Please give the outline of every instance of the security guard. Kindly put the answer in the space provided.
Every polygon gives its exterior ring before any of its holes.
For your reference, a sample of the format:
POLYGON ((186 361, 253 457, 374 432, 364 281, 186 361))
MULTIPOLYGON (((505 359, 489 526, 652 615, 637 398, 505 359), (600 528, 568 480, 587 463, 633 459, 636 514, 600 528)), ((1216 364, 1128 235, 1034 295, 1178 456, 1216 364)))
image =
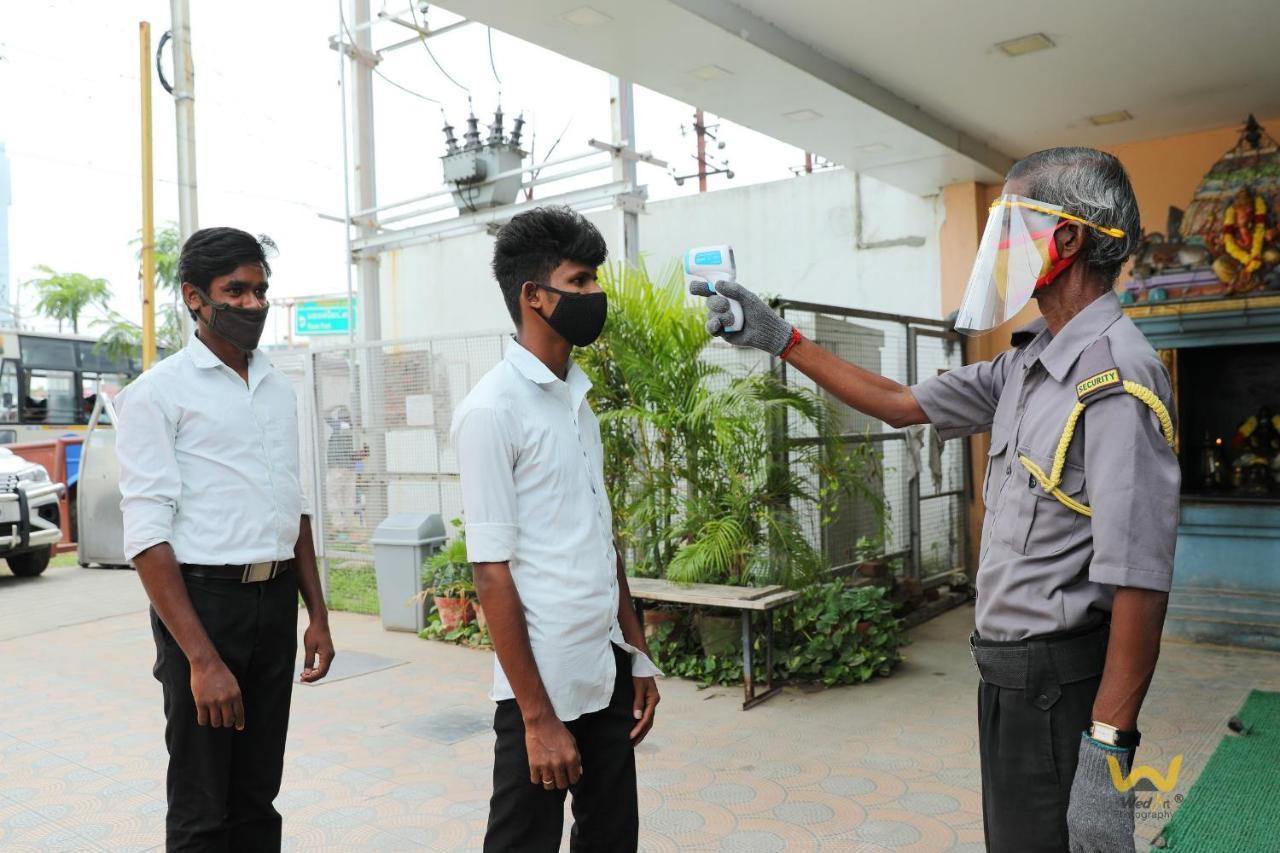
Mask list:
POLYGON ((850 406, 898 427, 931 422, 947 438, 991 431, 991 444, 983 496, 986 508, 977 581, 976 631, 969 642, 980 674, 979 725, 986 843, 990 851, 1134 852, 1133 793, 1121 793, 1112 782, 1111 763, 1127 773, 1140 738, 1136 720, 1156 665, 1171 580, 1181 474, 1172 446, 1171 384, 1166 370, 1139 330, 1121 312, 1113 284, 1141 232, 1137 202, 1124 169, 1113 156, 1088 148, 1057 148, 1033 154, 1014 165, 992 210, 955 326, 965 334, 983 333, 1010 319, 1034 296, 1043 318, 1013 334, 1014 348, 989 361, 965 366, 909 388, 848 363, 814 345, 749 291, 733 283, 693 282, 691 292, 710 297, 708 331, 737 345, 757 347, 783 359, 850 406), (724 334, 732 319, 726 296, 741 302, 745 318, 742 330, 724 334))
POLYGON ((324 678, 334 654, 299 477, 297 403, 291 384, 257 347, 267 315, 268 264, 263 241, 235 228, 197 230, 183 246, 178 265, 183 298, 199 328, 186 347, 144 373, 116 398, 125 548, 152 603, 151 624, 157 651, 154 675, 162 683, 168 752, 166 846, 169 851, 264 851, 281 849, 281 818, 273 804, 280 787, 297 643, 298 593, 309 613, 302 681, 324 678))

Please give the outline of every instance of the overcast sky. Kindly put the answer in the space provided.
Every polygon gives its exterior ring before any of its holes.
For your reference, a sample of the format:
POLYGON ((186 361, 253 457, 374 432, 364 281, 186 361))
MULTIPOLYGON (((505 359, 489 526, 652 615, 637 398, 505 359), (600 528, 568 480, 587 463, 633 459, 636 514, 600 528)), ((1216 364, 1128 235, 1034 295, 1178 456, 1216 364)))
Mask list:
MULTIPOLYGON (((152 21, 152 52, 169 22, 168 0, 26 0, 5 3, 0 18, 0 138, 7 146, 13 185, 9 240, 11 288, 33 276, 36 264, 108 278, 113 288, 115 309, 136 320, 140 313, 134 240, 141 223, 138 21, 152 21)), ((196 119, 200 225, 230 225, 270 235, 280 247, 271 286, 276 298, 346 291, 342 226, 318 215, 343 213, 341 110, 337 53, 327 46, 338 27, 338 4, 324 0, 191 0, 196 80, 196 119)), ((588 138, 610 138, 609 77, 600 72, 494 30, 492 67, 487 28, 472 24, 430 40, 436 60, 458 83, 450 82, 419 43, 389 54, 378 68, 389 80, 440 102, 455 127, 464 124, 469 94, 484 125, 489 122, 500 91, 509 122, 521 110, 529 120, 524 147, 534 142, 538 161, 568 125, 555 158, 585 151, 588 138)), ((441 187, 442 107, 374 78, 378 199, 382 203, 433 192, 441 187)), ((694 140, 680 131, 692 123, 692 107, 636 87, 637 144, 685 172, 694 170, 694 140)), ((736 178, 712 177, 712 189, 786 177, 803 161, 803 151, 726 122, 719 131, 736 178)), ((173 102, 153 77, 156 222, 177 221, 177 202, 173 102)), ((641 165, 639 178, 655 199, 696 192, 696 179, 680 187, 660 170, 641 165)), ((375 48, 403 39, 410 31, 385 22, 374 28, 375 48)), ((280 310, 266 337, 284 339, 286 313, 280 310)), ((429 23, 433 28, 457 19, 452 13, 432 8, 429 23)), ((372 1, 373 12, 402 10, 406 3, 372 1)), ((34 300, 28 289, 22 294, 26 314, 34 300)))

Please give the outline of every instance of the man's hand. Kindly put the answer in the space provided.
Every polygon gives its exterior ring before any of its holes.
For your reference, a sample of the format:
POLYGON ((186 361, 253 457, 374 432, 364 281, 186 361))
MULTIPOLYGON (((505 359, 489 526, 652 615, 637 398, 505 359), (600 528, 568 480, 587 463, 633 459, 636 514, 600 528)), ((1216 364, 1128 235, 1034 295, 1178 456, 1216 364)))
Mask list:
POLYGON ((305 653, 303 669, 299 679, 305 683, 315 682, 325 677, 335 656, 335 651, 327 621, 312 619, 304 634, 304 645, 305 653))
POLYGON ((633 711, 637 724, 630 733, 630 737, 633 747, 638 746, 648 734, 653 725, 656 708, 660 700, 659 692, 654 677, 638 677, 633 679, 634 690, 633 711))
POLYGON ((191 689, 197 712, 197 723, 202 726, 234 728, 238 731, 245 729, 245 716, 243 700, 238 682, 222 660, 215 658, 212 663, 191 666, 191 689))
POLYGON ((1134 806, 1135 796, 1133 789, 1120 793, 1113 780, 1108 758, 1116 758, 1122 775, 1127 776, 1131 768, 1134 753, 1129 750, 1116 750, 1099 744, 1086 736, 1082 736, 1078 763, 1071 791, 1067 816, 1070 853, 1134 853, 1134 806))
POLYGON ((753 293, 737 283, 722 281, 715 282, 714 292, 706 281, 695 280, 690 283, 689 290, 692 295, 708 297, 709 318, 706 324, 707 331, 714 336, 720 337, 736 346, 756 348, 778 357, 790 341, 793 327, 753 293), (743 328, 737 332, 726 333, 722 330, 734 324, 728 298, 732 298, 741 304, 743 312, 743 328))
POLYGON ((525 736, 531 782, 549 791, 556 788, 563 790, 577 783, 582 775, 582 765, 576 742, 564 723, 554 716, 548 716, 535 722, 525 721, 525 736))

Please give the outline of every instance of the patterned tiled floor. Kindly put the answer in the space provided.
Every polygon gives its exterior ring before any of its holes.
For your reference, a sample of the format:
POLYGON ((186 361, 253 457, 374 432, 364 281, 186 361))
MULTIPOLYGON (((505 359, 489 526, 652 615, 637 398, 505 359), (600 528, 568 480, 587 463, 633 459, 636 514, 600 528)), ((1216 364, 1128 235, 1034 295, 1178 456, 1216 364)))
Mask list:
MULTIPOLYGON (((750 712, 741 712, 739 692, 725 689, 701 691, 685 681, 665 680, 658 725, 639 753, 642 848, 647 851, 980 851, 982 847, 973 672, 964 643, 973 615, 964 607, 915 630, 906 662, 892 678, 849 689, 806 691, 792 689, 750 712)), ((34 582, 0 577, 0 850, 148 850, 162 845, 164 752, 159 688, 149 673, 153 653, 142 591, 132 573, 56 568, 34 582)), ((384 632, 375 618, 334 614, 334 638, 352 662, 385 669, 296 690, 284 788, 278 804, 284 815, 287 850, 477 850, 485 824, 492 744, 488 655, 384 632)), ((1175 753, 1185 755, 1178 791, 1186 792, 1250 687, 1280 687, 1280 656, 1167 644, 1144 714, 1144 762, 1163 769, 1175 753)), ((1141 821, 1139 838, 1153 838, 1162 820, 1141 821)))

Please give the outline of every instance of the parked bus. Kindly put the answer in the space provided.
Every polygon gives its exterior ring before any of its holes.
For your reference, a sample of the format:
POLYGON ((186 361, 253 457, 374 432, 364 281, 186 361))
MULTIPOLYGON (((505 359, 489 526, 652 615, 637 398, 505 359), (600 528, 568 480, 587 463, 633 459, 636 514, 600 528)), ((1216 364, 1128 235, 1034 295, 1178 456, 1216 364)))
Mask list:
POLYGON ((91 337, 4 330, 0 334, 3 346, 0 368, 0 444, 45 440, 67 432, 80 432, 86 428, 98 395, 105 394, 111 398, 142 371, 140 359, 115 359, 108 357, 91 337))

